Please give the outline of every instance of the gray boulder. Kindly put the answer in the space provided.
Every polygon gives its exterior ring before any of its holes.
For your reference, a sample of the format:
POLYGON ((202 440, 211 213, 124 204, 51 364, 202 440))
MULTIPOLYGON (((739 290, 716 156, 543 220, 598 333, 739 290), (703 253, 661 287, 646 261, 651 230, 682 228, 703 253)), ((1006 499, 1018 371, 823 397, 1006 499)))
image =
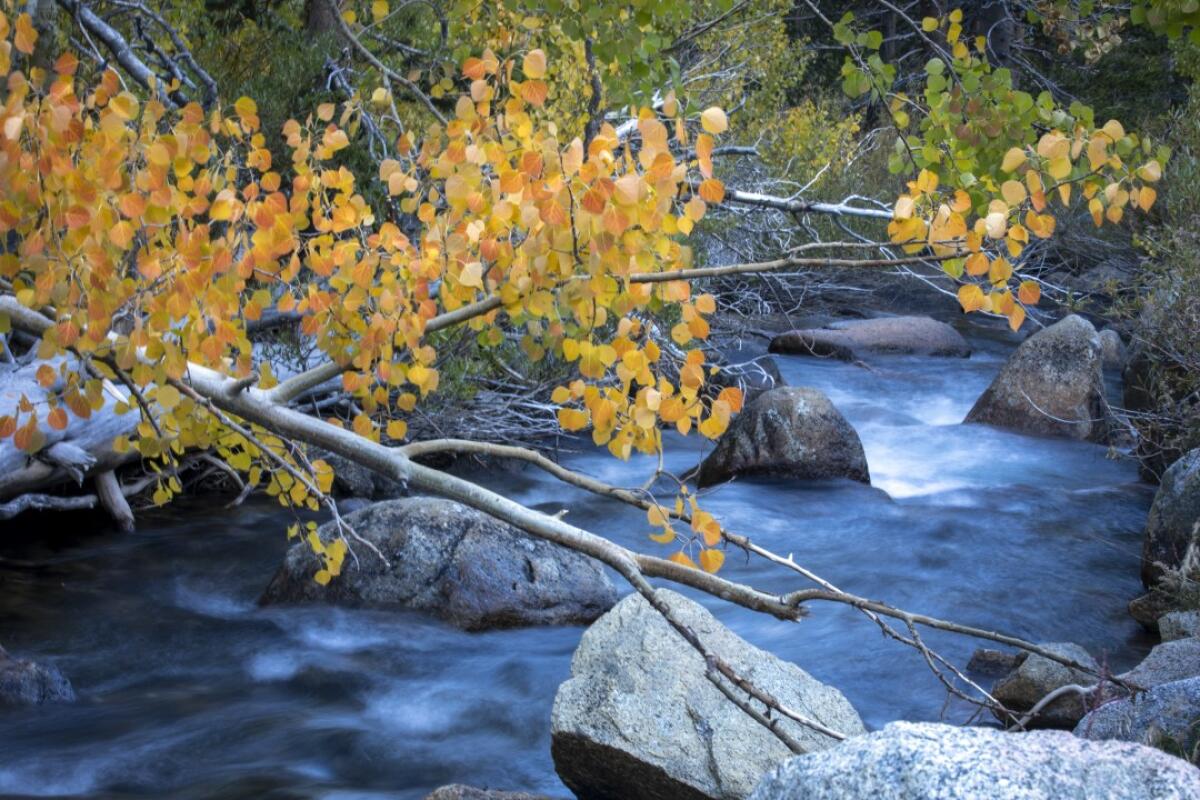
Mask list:
MULTIPOLYGON (((357 545, 357 563, 347 556, 341 574, 324 587, 312 578, 322 565, 306 541, 293 546, 259 602, 265 604, 318 602, 378 609, 413 609, 429 611, 466 630, 549 624, 585 624, 597 618, 616 603, 617 591, 597 561, 553 543, 529 537, 513 527, 453 501, 426 496, 378 503, 343 517, 359 535, 377 547, 389 561, 386 565, 364 545, 357 545)), ((331 541, 337 534, 332 522, 317 530, 323 542, 331 541)))
POLYGON ((1141 573, 1143 584, 1149 588, 1153 587, 1162 576, 1162 566, 1179 567, 1190 543, 1200 538, 1200 447, 1177 460, 1164 474, 1149 514, 1143 543, 1141 573))
POLYGON ((928 723, 895 722, 878 731, 846 742, 831 750, 792 758, 771 772, 757 787, 750 800, 944 800, 1182 800, 1200 797, 1200 771, 1178 758, 1138 744, 1120 741, 1090 741, 1059 730, 1009 734, 995 729, 928 723))
POLYGON ((1122 680, 1144 689, 1200 675, 1200 638, 1186 638, 1162 643, 1155 646, 1142 662, 1131 670, 1118 676, 1122 680))
MULTIPOLYGON (((764 772, 792 754, 777 738, 738 708, 706 677, 705 662, 640 595, 630 595, 586 631, 572 661, 572 677, 560 686, 552 711, 552 754, 558 774, 579 800, 730 800, 746 797, 764 772)), ((837 731, 853 736, 865 731, 857 713, 840 692, 815 680, 799 667, 749 645, 723 626, 702 606, 666 589, 658 593, 705 644, 746 678, 787 705, 837 731)), ((837 741, 781 717, 779 724, 809 751, 832 747, 837 741)))
POLYGON ((1176 609, 1173 598, 1165 592, 1155 589, 1130 601, 1128 608, 1130 615, 1140 624, 1151 632, 1158 632, 1158 621, 1166 614, 1176 609))
MULTIPOLYGON (((991 692, 994 697, 1012 711, 1027 712, 1052 691, 1068 685, 1090 686, 1098 682, 1096 677, 1080 670, 1071 668, 1037 654, 1024 654, 1015 670, 996 683, 991 692)), ((1055 700, 1043 708, 1030 724, 1034 727, 1073 728, 1086 713, 1084 698, 1077 694, 1068 694, 1055 700)), ((1099 670, 1099 665, 1086 650, 1074 643, 1041 643, 1043 648, 1095 670, 1099 670)))
POLYGON ((14 658, 0 645, 0 706, 37 705, 50 702, 67 702, 75 700, 75 694, 68 680, 54 667, 41 664, 29 660, 14 658))
POLYGON ((824 328, 789 331, 777 336, 770 342, 770 352, 798 355, 808 355, 853 360, 865 354, 880 353, 913 354, 950 357, 968 357, 972 352, 965 339, 950 325, 925 317, 902 316, 836 322, 824 328))
POLYGON ((1171 611, 1158 619, 1158 628, 1161 639, 1165 642, 1200 636, 1200 611, 1194 610, 1190 611, 1171 611))
POLYGON ((552 800, 548 796, 521 792, 514 792, 495 790, 481 789, 460 784, 454 784, 437 788, 423 799, 426 800, 552 800))
POLYGON ((1101 351, 1102 364, 1104 368, 1121 370, 1124 366, 1126 361, 1126 350, 1125 345, 1119 333, 1110 326, 1099 332, 1101 351))
POLYGON ((705 487, 745 475, 768 475, 807 479, 847 478, 869 484, 869 473, 861 441, 853 428, 822 392, 811 388, 783 387, 762 393, 745 407, 718 442, 714 450, 700 465, 696 478, 699 486, 705 487))
POLYGON ((965 422, 987 424, 1032 434, 1108 443, 1113 427, 1113 418, 1104 397, 1100 339, 1092 324, 1081 317, 1072 315, 1033 335, 1020 345, 967 415, 965 422))
POLYGON ((1089 740, 1118 740, 1134 742, 1177 754, 1195 763, 1200 752, 1200 676, 1161 684, 1135 696, 1118 699, 1100 706, 1084 717, 1075 729, 1075 735, 1089 740))

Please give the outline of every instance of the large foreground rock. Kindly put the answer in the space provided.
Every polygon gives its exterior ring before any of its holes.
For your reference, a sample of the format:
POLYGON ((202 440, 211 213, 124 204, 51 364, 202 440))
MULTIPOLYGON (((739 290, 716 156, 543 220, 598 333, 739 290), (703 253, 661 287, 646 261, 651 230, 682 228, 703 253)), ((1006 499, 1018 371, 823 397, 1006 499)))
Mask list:
MULTIPOLYGON (((1069 667, 1036 654, 1023 654, 1015 670, 996 683, 991 692, 994 697, 1012 711, 1027 712, 1052 691, 1068 685, 1092 686, 1098 679, 1086 672, 1069 667)), ((1079 694, 1069 694, 1055 700, 1043 708, 1029 724, 1033 727, 1073 728, 1087 712, 1083 699, 1079 694)), ((1041 643, 1043 648, 1095 670, 1099 671, 1099 665, 1085 649, 1074 643, 1041 643)))
POLYGON ((807 479, 847 478, 865 483, 870 481, 864 450, 857 433, 823 393, 811 388, 783 387, 764 392, 748 404, 720 439, 715 449, 701 464, 697 474, 698 486, 705 487, 745 475, 768 475, 807 479))
MULTIPOLYGON (((572 661, 572 677, 558 689, 552 713, 552 754, 559 775, 580 800, 732 800, 746 797, 764 772, 792 754, 778 739, 729 701, 706 677, 705 662, 640 595, 630 595, 586 631, 572 661)), ((865 731, 858 715, 840 691, 820 683, 797 666, 747 644, 723 626, 700 605, 671 591, 659 590, 673 610, 713 650, 742 675, 790 707, 852 737, 865 731)), ((837 745, 837 741, 788 720, 780 722, 805 748, 814 751, 837 745)))
MULTIPOLYGON (((438 498, 420 497, 378 503, 344 517, 359 535, 372 543, 389 559, 389 567, 363 545, 357 545, 358 563, 347 556, 342 574, 323 587, 312 578, 322 564, 305 541, 293 546, 259 602, 265 604, 320 602, 378 609, 415 609, 429 611, 467 630, 542 624, 580 624, 592 621, 616 603, 617 592, 598 562, 555 544, 529 537, 512 527, 458 503, 438 498)), ((331 522, 318 530, 323 541, 331 541, 336 532, 331 522)))
POLYGON ((1200 744, 1200 676, 1157 685, 1146 692, 1104 704, 1084 717, 1074 731, 1076 736, 1093 740, 1119 740, 1139 743, 1178 754, 1195 762, 1200 744))
POLYGON ((965 339, 952 326, 926 317, 903 316, 838 322, 821 329, 795 330, 778 335, 771 342, 769 348, 771 352, 852 360, 869 353, 889 353, 955 357, 967 357, 972 353, 965 339))
POLYGON ((1173 464, 1164 474, 1149 514, 1143 544, 1141 567, 1141 577, 1145 586, 1152 587, 1162 577, 1162 566, 1177 567, 1181 564, 1188 545, 1200 538, 1200 448, 1191 451, 1173 464))
POLYGON ((69 682, 55 667, 13 657, 0 645, 0 706, 36 705, 49 702, 67 702, 75 699, 75 694, 69 682))
POLYGON ((985 728, 960 727, 933 723, 894 722, 880 731, 851 740, 831 750, 792 758, 773 771, 756 789, 750 800, 1042 800, 1185 800, 1200 797, 1200 771, 1178 758, 1138 744, 1115 741, 1089 741, 1061 731, 1038 731, 1016 734, 985 728))
POLYGON ((1032 336, 1020 345, 967 415, 965 422, 989 424, 1032 434, 1063 437, 1096 442, 1108 442, 1112 428, 1112 416, 1104 397, 1100 339, 1093 326, 1081 317, 1072 315, 1032 336))

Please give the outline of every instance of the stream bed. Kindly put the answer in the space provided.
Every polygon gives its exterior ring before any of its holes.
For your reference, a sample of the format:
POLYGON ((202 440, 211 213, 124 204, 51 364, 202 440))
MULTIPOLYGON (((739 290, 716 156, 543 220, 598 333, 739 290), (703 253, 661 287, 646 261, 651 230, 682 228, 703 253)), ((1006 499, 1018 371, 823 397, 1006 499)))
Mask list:
MULTIPOLYGON (((318 608, 258 609, 255 600, 282 559, 288 514, 262 500, 230 510, 197 501, 142 515, 135 535, 120 534, 85 516, 26 517, 0 524, 0 643, 13 653, 53 663, 74 683, 78 703, 0 712, 0 796, 263 798, 419 798, 438 785, 454 782, 567 796, 550 761, 549 709, 583 629, 549 628, 466 634, 421 615, 318 608)), ((1152 496, 1130 460, 1113 460, 1103 447, 958 424, 1013 348, 1011 341, 974 332, 970 360, 873 356, 867 368, 823 359, 777 358, 787 383, 822 388, 862 437, 874 486, 842 482, 734 481, 705 494, 704 503, 726 526, 796 560, 847 590, 917 611, 1038 641, 1077 641, 1115 671, 1134 665, 1152 644, 1125 611, 1137 593, 1141 530, 1152 496)), ((842 690, 872 729, 897 719, 966 721, 971 709, 952 703, 919 654, 884 638, 872 623, 851 608, 817 603, 803 622, 791 625, 706 598, 704 602, 733 631, 842 690)), ((643 513, 572 489, 532 469, 496 469, 466 474, 520 502, 553 512, 569 507, 568 520, 637 550, 656 552, 643 513)), ((640 485, 655 467, 648 457, 625 463, 576 442, 564 442, 563 463, 617 485, 640 485)), ((798 575, 730 553, 722 574, 776 593, 803 587, 798 575)), ((681 474, 706 451, 700 438, 670 436, 665 465, 681 474)), ((979 642, 929 632, 927 642, 962 666, 979 642)))

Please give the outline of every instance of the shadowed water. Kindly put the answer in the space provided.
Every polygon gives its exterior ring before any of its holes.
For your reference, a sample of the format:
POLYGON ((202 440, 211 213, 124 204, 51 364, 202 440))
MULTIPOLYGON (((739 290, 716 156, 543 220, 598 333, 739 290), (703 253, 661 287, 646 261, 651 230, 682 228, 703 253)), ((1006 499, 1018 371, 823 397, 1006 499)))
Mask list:
MULTIPOLYGON (((287 516, 260 502, 233 510, 187 505, 144 516, 133 536, 95 528, 95 521, 68 517, 6 521, 0 543, 0 641, 8 650, 54 663, 71 679, 81 699, 77 704, 0 712, 0 795, 98 796, 418 798, 434 786, 455 781, 566 796, 549 759, 549 712, 582 629, 564 627, 466 635, 421 615, 323 609, 258 609, 254 601, 282 557, 287 516)), ((779 359, 787 383, 822 388, 861 434, 874 484, 735 481, 705 494, 704 503, 732 529, 800 562, 843 588, 914 610, 1042 641, 1076 640, 1117 670, 1132 665, 1148 646, 1124 608, 1136 592, 1140 533, 1152 494, 1129 461, 1109 459, 1106 448, 957 424, 994 375, 1012 344, 975 337, 976 353, 969 361, 877 356, 865 367, 810 359, 779 359)), ((872 728, 894 719, 938 719, 946 694, 918 654, 885 639, 874 625, 852 609, 820 603, 800 624, 787 624, 705 599, 721 620, 742 636, 841 688, 872 728)), ((552 511, 569 508, 569 521, 644 551, 655 552, 643 514, 568 488, 533 470, 495 470, 471 476, 521 502, 552 511)), ((650 458, 624 463, 591 449, 562 455, 566 465, 619 485, 639 485, 655 466, 650 458)), ((798 576, 731 554, 722 574, 776 593, 804 587, 798 576)), ((704 452, 701 440, 670 437, 666 466, 682 473, 704 452)), ((929 632, 928 642, 964 665, 976 642, 929 632)), ((951 704, 947 717, 962 722, 970 711, 951 704)))

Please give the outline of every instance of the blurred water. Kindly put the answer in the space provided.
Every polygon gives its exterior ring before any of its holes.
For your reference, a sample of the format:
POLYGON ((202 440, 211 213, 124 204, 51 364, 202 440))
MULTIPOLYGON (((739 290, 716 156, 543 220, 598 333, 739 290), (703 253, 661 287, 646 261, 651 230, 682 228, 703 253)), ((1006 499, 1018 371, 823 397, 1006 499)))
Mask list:
MULTIPOLYGON (((136 535, 93 529, 94 520, 64 517, 5 523, 0 560, 0 644, 56 664, 69 676, 81 697, 77 704, 0 712, 0 796, 419 798, 436 785, 456 781, 565 796, 549 756, 549 711, 582 629, 561 627, 467 635, 420 615, 322 609, 257 609, 254 601, 283 555, 287 517, 267 504, 231 510, 183 506, 143 517, 136 535)), ((813 359, 780 359, 788 383, 824 389, 861 434, 874 485, 740 480, 706 493, 704 503, 730 527, 798 560, 846 589, 912 609, 1038 640, 1075 640, 1118 669, 1134 663, 1149 645, 1124 609, 1136 592, 1140 533, 1151 497, 1130 462, 1108 459, 1105 448, 957 424, 1000 366, 1012 344, 975 336, 976 354, 968 361, 889 356, 870 359, 869 368, 813 359)), ((952 704, 917 654, 886 640, 870 622, 849 608, 817 604, 799 625, 778 622, 705 598, 704 602, 734 631, 842 689, 871 727, 899 718, 964 720, 969 711, 952 704)), ((517 500, 549 510, 570 509, 569 521, 653 553, 643 514, 568 488, 533 470, 494 470, 472 476, 517 500)), ((567 465, 620 485, 639 485, 654 467, 649 458, 623 463, 590 449, 562 455, 567 465)), ((803 586, 797 576, 731 555, 723 575, 778 593, 803 586)), ((666 466, 683 473, 704 451, 698 438, 670 437, 666 466)), ((976 643, 930 632, 928 641, 962 665, 976 643)))

